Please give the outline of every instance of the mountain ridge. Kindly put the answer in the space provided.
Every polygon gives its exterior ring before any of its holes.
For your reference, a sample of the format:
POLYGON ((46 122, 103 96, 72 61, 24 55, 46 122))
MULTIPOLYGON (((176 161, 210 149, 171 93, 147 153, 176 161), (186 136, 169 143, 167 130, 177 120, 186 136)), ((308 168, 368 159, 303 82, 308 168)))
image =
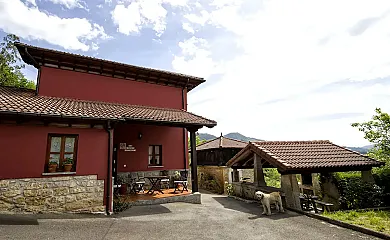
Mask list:
MULTIPOLYGON (((248 137, 241 134, 237 132, 233 132, 223 135, 224 137, 233 139, 246 142, 253 141, 264 141, 264 140, 251 137, 248 137)), ((218 137, 211 134, 205 133, 198 133, 200 140, 211 140, 216 138, 218 137)))

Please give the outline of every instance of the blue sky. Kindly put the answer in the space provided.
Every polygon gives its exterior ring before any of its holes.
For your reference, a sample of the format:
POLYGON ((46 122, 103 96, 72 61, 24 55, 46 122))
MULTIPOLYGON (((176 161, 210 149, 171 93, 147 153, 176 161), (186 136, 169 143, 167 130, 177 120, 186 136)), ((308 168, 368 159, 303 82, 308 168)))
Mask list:
MULTIPOLYGON (((20 36, 24 43, 137 65, 186 73, 204 78, 208 81, 189 93, 189 111, 217 120, 218 127, 199 130, 216 135, 231 132, 239 132, 248 136, 269 140, 314 140, 326 139, 342 145, 359 146, 368 144, 361 133, 351 127, 351 123, 370 119, 377 106, 390 113, 390 23, 390 2, 386 0, 363 1, 359 0, 329 1, 311 0, 86 0, 0 0, 0 38, 9 32, 20 36)), ((37 70, 28 66, 24 71, 28 78, 35 80, 37 70)))

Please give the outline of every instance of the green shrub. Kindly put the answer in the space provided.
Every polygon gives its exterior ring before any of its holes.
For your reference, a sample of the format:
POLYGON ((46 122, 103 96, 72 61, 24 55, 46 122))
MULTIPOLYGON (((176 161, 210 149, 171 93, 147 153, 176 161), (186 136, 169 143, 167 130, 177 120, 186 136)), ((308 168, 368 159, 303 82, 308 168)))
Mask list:
POLYGON ((386 206, 390 206, 390 167, 386 166, 384 167, 375 169, 374 172, 373 176, 377 185, 381 187, 383 191, 383 200, 386 206))
POLYGON ((234 193, 234 186, 233 185, 228 183, 229 182, 225 182, 226 186, 226 191, 229 196, 232 196, 234 193))
POLYGON ((352 176, 341 179, 337 179, 337 182, 340 195, 340 207, 343 209, 358 209, 374 207, 379 207, 384 205, 384 194, 382 188, 375 184, 364 182, 361 178, 356 176, 352 176))
POLYGON ((127 202, 121 201, 114 201, 113 204, 113 209, 115 213, 118 213, 126 210, 130 208, 131 208, 131 204, 127 202))
POLYGON ((269 186, 279 188, 281 187, 281 181, 280 183, 281 177, 281 176, 279 172, 278 172, 276 168, 267 168, 262 170, 264 170, 264 175, 265 181, 268 187, 269 186))

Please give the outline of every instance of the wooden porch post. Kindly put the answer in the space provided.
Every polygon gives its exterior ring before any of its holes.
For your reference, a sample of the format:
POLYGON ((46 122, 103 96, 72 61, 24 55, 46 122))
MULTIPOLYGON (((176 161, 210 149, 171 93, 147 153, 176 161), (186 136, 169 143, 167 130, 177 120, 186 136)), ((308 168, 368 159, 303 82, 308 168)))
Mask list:
POLYGON ((197 165, 197 161, 196 142, 196 134, 195 136, 196 130, 192 129, 188 131, 190 131, 190 136, 191 154, 191 175, 192 191, 193 193, 198 192, 198 182, 197 165))
POLYGON ((255 152, 254 154, 254 182, 256 186, 266 186, 266 184, 263 171, 262 164, 260 156, 258 156, 255 152))
POLYGON ((106 211, 107 215, 111 215, 113 212, 113 182, 112 171, 113 151, 113 132, 114 134, 113 123, 112 125, 110 121, 108 122, 107 123, 106 130, 108 133, 108 161, 107 170, 106 189, 105 188, 106 196, 106 211))

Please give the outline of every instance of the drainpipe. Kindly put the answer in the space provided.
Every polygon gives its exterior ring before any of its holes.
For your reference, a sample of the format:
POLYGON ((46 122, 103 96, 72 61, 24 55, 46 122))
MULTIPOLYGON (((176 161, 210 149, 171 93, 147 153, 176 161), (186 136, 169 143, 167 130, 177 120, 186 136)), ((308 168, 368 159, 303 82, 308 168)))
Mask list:
MULTIPOLYGON (((186 168, 187 160, 186 162, 188 155, 187 157, 187 152, 188 148, 186 149, 187 144, 186 141, 186 130, 187 129, 183 128, 183 144, 184 150, 183 152, 184 170, 186 170, 186 168)), ((183 88, 182 89, 182 106, 183 110, 186 110, 186 108, 184 100, 184 90, 186 89, 189 82, 189 78, 188 77, 187 82, 183 88)))
POLYGON ((112 141, 113 135, 112 133, 113 129, 109 120, 105 129, 108 133, 108 156, 107 160, 108 160, 107 164, 107 168, 106 193, 106 211, 107 215, 110 215, 112 211, 111 206, 112 201, 111 197, 112 187, 112 162, 113 148, 112 141))

